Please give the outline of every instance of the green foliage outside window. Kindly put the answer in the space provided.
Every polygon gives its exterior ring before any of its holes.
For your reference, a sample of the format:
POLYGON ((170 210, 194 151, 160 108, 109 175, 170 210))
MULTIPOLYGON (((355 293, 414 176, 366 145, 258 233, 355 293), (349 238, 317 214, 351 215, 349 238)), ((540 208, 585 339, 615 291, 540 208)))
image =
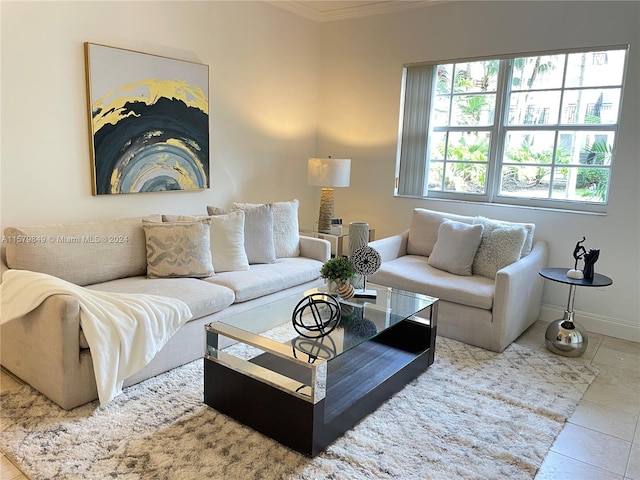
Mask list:
MULTIPOLYGON (((577 178, 576 187, 582 190, 581 194, 586 197, 593 196, 605 200, 609 178, 609 169, 595 168, 579 168, 577 178)), ((584 149, 585 157, 584 163, 594 165, 602 165, 610 163, 614 148, 605 141, 599 140, 584 149)))

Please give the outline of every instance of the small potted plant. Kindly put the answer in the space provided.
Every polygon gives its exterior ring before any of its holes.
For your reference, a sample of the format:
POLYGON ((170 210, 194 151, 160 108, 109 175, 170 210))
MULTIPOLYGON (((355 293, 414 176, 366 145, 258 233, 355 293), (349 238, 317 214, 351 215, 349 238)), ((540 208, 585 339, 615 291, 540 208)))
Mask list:
POLYGON ((346 257, 340 256, 336 256, 323 264, 320 271, 321 277, 327 280, 329 293, 337 293, 344 298, 350 298, 353 294, 353 288, 348 281, 356 277, 357 273, 351 261, 346 257))

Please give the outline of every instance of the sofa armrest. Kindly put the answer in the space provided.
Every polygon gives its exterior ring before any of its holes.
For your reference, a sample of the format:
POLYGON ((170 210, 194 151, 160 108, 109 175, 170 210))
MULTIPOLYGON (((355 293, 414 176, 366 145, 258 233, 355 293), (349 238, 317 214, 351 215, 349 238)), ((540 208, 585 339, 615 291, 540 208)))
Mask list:
POLYGON ((530 253, 516 262, 498 271, 496 275, 493 308, 493 317, 494 327, 500 329, 501 344, 496 346, 500 352, 509 345, 511 340, 516 338, 537 319, 540 311, 543 289, 543 279, 538 272, 547 265, 548 251, 548 244, 544 241, 536 241, 530 253))
POLYGON ((69 409, 97 398, 97 394, 90 355, 81 355, 79 343, 80 329, 80 308, 78 299, 69 295, 57 294, 46 298, 39 307, 25 315, 2 325, 0 339, 1 362, 3 366, 65 409, 69 409))
POLYGON ((409 230, 406 230, 400 234, 380 239, 369 243, 369 245, 377 251, 381 256, 383 262, 392 260, 402 256, 406 255, 409 230))
POLYGON ((317 260, 325 263, 331 256, 331 244, 328 240, 312 237, 300 236, 300 240, 299 244, 300 250, 300 256, 317 260))
POLYGON ((2 283, 2 277, 7 270, 9 270, 5 263, 2 261, 0 261, 0 283, 2 283))

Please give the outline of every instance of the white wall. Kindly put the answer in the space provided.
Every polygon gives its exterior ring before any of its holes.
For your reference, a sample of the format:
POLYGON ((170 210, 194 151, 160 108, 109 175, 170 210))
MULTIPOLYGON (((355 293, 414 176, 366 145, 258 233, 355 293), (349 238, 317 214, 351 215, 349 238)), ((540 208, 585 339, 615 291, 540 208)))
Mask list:
POLYGON ((153 213, 206 213, 206 205, 228 206, 233 201, 271 201, 301 198, 303 213, 314 211, 316 192, 306 186, 306 159, 315 154, 318 89, 318 24, 260 2, 13 2, 1 1, 1 169, 0 222, 2 226, 51 222, 74 222, 153 213), (207 64, 209 68, 210 115, 211 189, 200 192, 174 192, 92 196, 83 42, 87 41, 207 64))
MULTIPOLYGON (((639 94, 640 4, 636 2, 475 2, 440 3, 395 14, 332 22, 322 25, 321 98, 319 116, 318 154, 352 158, 352 186, 336 192, 336 214, 348 221, 367 221, 376 228, 378 237, 402 231, 408 227, 413 207, 419 207, 517 221, 531 221, 537 223, 536 236, 550 243, 550 266, 572 266, 574 244, 585 234, 587 248, 601 248, 601 254, 595 270, 614 278, 614 285, 605 289, 578 289, 575 306, 578 319, 592 331, 640 340, 640 252, 639 139, 639 94), (470 203, 393 198, 401 76, 403 63, 564 48, 631 44, 630 57, 608 215, 599 216, 470 203)), ((542 319, 550 320, 561 317, 567 301, 568 287, 546 281, 542 319)))

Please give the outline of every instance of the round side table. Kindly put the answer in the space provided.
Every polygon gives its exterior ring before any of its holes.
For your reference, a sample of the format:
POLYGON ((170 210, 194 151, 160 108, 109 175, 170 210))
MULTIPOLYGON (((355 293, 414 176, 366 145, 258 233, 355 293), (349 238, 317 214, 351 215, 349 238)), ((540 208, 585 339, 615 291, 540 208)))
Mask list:
POLYGON ((574 321, 574 313, 573 309, 576 286, 595 287, 602 287, 611 285, 614 281, 607 276, 595 273, 593 280, 568 278, 566 275, 569 269, 565 268, 544 268, 538 273, 545 278, 553 281, 569 285, 569 294, 567 306, 562 319, 555 320, 549 324, 545 334, 545 342, 547 349, 556 354, 569 357, 577 357, 582 355, 586 350, 588 343, 588 338, 586 330, 580 325, 574 321))

